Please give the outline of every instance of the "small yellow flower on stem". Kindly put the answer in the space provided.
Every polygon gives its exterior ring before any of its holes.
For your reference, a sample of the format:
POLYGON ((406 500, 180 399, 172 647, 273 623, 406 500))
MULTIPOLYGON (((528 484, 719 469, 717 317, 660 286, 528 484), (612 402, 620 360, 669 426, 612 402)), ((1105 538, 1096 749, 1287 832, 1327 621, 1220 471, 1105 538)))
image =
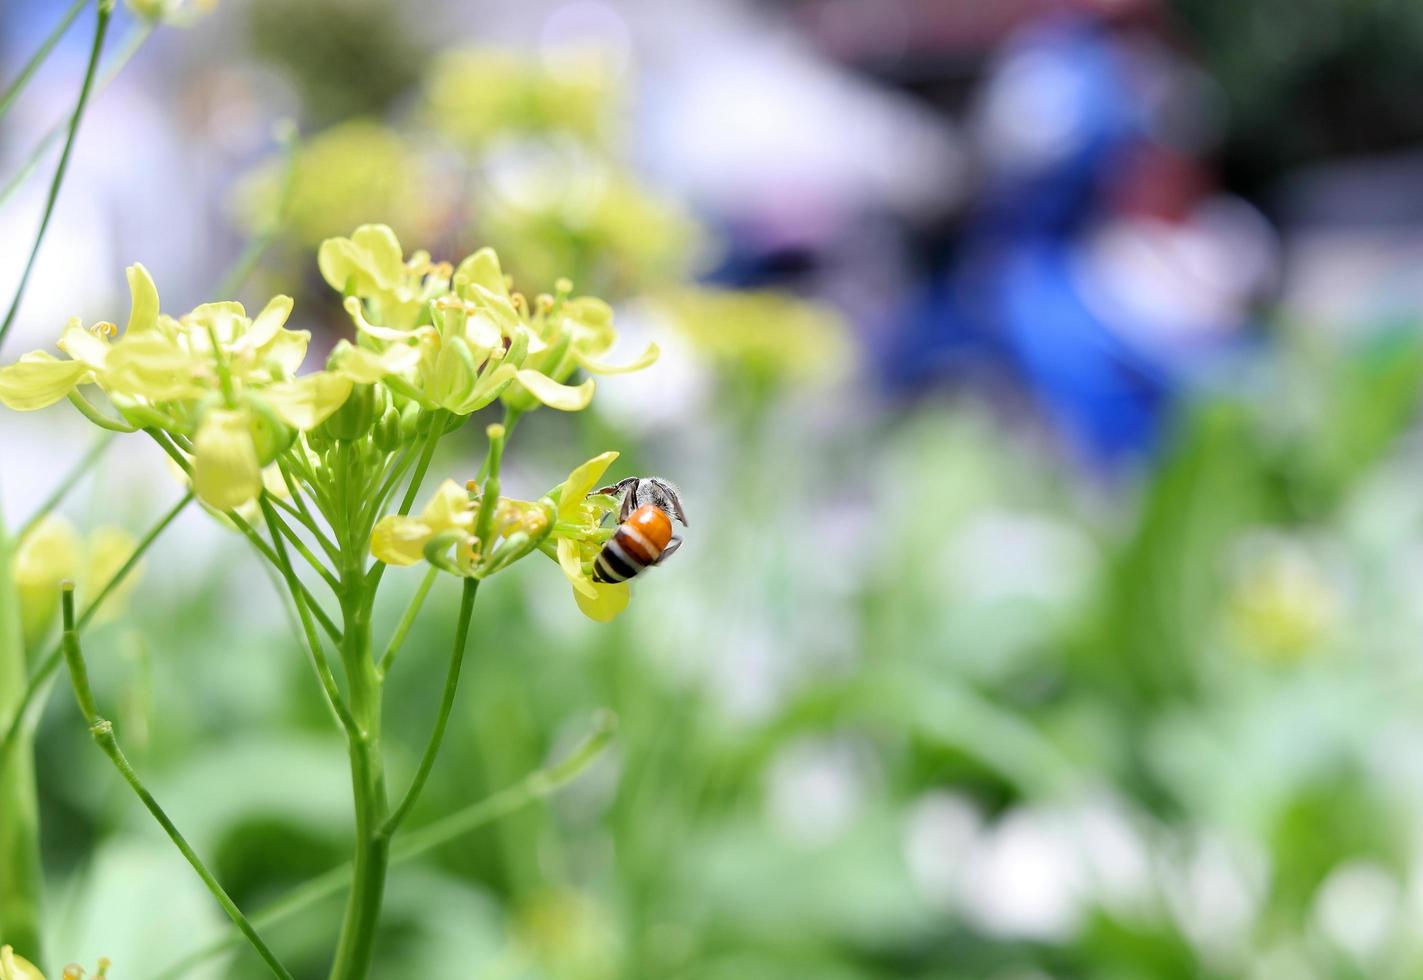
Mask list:
POLYGON ((626 582, 614 583, 595 582, 584 568, 596 557, 601 544, 596 536, 582 537, 579 533, 592 535, 600 526, 608 508, 589 499, 589 494, 598 484, 608 467, 620 454, 610 451, 593 458, 573 470, 567 479, 554 493, 558 498, 557 553, 560 566, 571 585, 579 608, 590 618, 600 622, 608 622, 625 609, 631 594, 626 582))

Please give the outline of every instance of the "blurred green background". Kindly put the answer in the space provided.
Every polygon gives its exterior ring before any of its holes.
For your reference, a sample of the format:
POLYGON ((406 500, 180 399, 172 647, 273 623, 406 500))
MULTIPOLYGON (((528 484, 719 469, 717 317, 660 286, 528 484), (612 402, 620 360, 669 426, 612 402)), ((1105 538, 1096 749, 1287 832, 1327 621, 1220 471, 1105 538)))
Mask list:
MULTIPOLYGON (((294 322, 335 343, 344 320, 312 257, 319 240, 377 220, 443 259, 492 243, 522 288, 547 290, 560 275, 614 303, 631 351, 655 337, 665 358, 645 374, 601 380, 593 410, 572 418, 545 411, 523 422, 506 464, 505 488, 528 496, 607 447, 621 450, 617 475, 658 474, 679 484, 692 525, 677 559, 637 582, 630 611, 606 627, 582 620, 552 564, 528 561, 484 590, 452 730, 412 828, 504 788, 572 750, 606 708, 620 720, 613 744, 569 787, 392 872, 376 976, 568 980, 868 980, 872 978, 1395 978, 1423 976, 1423 669, 1423 501, 1417 407, 1423 376, 1423 111, 1423 17, 1408 3, 890 3, 492 3, 228 0, 158 29, 95 104, 8 357, 49 342, 66 316, 119 317, 124 263, 143 260, 175 310, 205 299, 252 236, 273 235, 240 298, 295 295, 294 322), (289 175, 272 128, 287 117, 300 133, 289 175)), ((350 825, 346 763, 272 583, 239 538, 190 513, 156 547, 125 610, 86 641, 95 682, 137 767, 243 908, 258 908, 346 858, 350 825)), ((52 946, 85 963, 107 954, 118 978, 154 976, 222 929, 222 914, 100 756, 62 688, 50 701, 36 743, 52 946)), ((439 581, 386 698, 396 780, 410 773, 434 710, 458 589, 439 581)), ((154 451, 119 440, 64 507, 76 525, 142 529, 179 494, 154 451)), ((89 443, 70 412, 0 419, 0 487, 11 523, 23 519, 89 443)), ((6 177, 69 103, 87 41, 78 27, 0 132, 6 177)), ((271 939, 301 978, 322 976, 339 920, 339 898, 272 929, 271 939)), ((0 10, 0 77, 9 77, 54 21, 50 3, 22 0, 0 10)), ((44 190, 37 180, 4 204, 0 286, 11 284, 44 190)), ((234 979, 266 975, 252 953, 235 949, 182 975, 234 979)), ((474 426, 433 472, 465 480, 478 466, 474 426)), ((395 570, 378 636, 392 628, 421 572, 395 570)))

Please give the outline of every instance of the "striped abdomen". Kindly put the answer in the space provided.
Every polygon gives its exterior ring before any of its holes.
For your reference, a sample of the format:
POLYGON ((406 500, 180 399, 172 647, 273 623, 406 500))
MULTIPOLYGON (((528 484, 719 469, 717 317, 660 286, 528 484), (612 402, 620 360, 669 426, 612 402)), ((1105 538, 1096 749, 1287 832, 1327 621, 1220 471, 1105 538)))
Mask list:
POLYGON ((655 505, 646 504, 637 508, 617 529, 614 535, 603 547, 594 562, 593 579, 599 582, 621 582, 632 578, 651 565, 656 564, 672 537, 672 524, 667 514, 655 505))

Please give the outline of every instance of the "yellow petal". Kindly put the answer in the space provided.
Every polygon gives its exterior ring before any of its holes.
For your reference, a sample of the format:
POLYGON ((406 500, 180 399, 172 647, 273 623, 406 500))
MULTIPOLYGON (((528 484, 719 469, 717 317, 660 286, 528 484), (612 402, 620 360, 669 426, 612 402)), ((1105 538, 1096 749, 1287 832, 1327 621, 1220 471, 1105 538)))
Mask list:
POLYGON ((474 509, 467 490, 452 480, 445 480, 437 490, 435 495, 423 510, 421 520, 436 534, 451 530, 472 528, 474 518, 474 509))
POLYGON ((361 384, 373 384, 389 376, 402 374, 418 366, 421 355, 419 348, 403 345, 390 347, 379 353, 353 345, 342 339, 328 360, 328 370, 339 374, 361 384))
POLYGON ((262 489, 261 469, 247 416, 241 412, 226 410, 213 410, 206 415, 194 439, 193 486, 198 498, 219 511, 228 511, 256 498, 262 489))
POLYGON ((371 552, 374 557, 387 564, 401 566, 413 564, 423 559, 423 547, 434 535, 434 531, 420 519, 396 515, 388 515, 379 521, 372 532, 371 552))
POLYGON ((43 351, 35 351, 21 357, 19 361, 0 370, 0 402, 13 410, 28 411, 43 408, 66 397, 88 371, 85 365, 77 361, 60 360, 43 351))
POLYGON ((484 247, 464 259, 455 270, 455 277, 464 276, 472 285, 481 287, 498 295, 507 293, 507 285, 496 253, 490 247, 484 247))
POLYGON ((383 342, 393 344, 403 344, 408 343, 414 331, 399 329, 373 324, 366 318, 361 300, 356 296, 346 298, 343 305, 352 319, 358 331, 383 342))
POLYGON ((352 379, 342 374, 320 371, 286 382, 274 384, 262 390, 261 396, 284 422, 301 431, 311 431, 345 403, 352 389, 352 379))
POLYGON ((108 341, 85 329, 79 317, 73 317, 68 322, 58 342, 57 346, 74 360, 82 363, 93 370, 102 370, 105 366, 107 354, 110 346, 108 341))
POLYGON ((283 295, 274 296, 253 321, 247 332, 246 336, 252 349, 259 349, 274 339, 290 315, 293 307, 293 301, 291 297, 283 295))
POLYGON ((625 583, 593 583, 595 594, 590 597, 575 588, 574 597, 581 611, 590 618, 598 622, 609 622, 627 607, 630 597, 629 586, 625 583))
POLYGON ((275 371, 279 376, 287 377, 296 373, 305 358, 310 339, 310 332, 306 330, 293 330, 281 329, 265 346, 257 351, 258 360, 265 366, 275 365, 275 371))
POLYGON ((125 270, 131 295, 131 311, 126 330, 128 334, 154 329, 159 313, 159 297, 154 281, 144 266, 136 262, 125 270))
POLYGON ((660 349, 656 343, 650 342, 641 354, 632 361, 624 365, 613 365, 582 354, 574 348, 574 356, 579 366, 590 373, 603 374, 620 374, 636 372, 652 365, 660 355, 660 349))
POLYGON ((532 396, 545 405, 563 411, 578 411, 584 409, 591 401, 594 391, 594 383, 591 378, 576 386, 564 385, 536 371, 525 369, 517 371, 516 379, 532 396))
POLYGON ((582 503, 589 493, 599 482, 610 465, 620 454, 615 451, 607 451, 591 459, 574 469, 564 483, 560 492, 559 517, 571 515, 582 503))
POLYGON ((138 397, 154 402, 199 397, 207 389, 193 377, 203 357, 189 353, 160 331, 155 330, 125 336, 111 346, 106 359, 106 369, 102 378, 102 387, 107 391, 138 397))
POLYGON ((13 948, 8 945, 0 946, 0 980, 45 980, 39 969, 26 959, 14 953, 13 948))
POLYGON ((567 538, 560 538, 557 543, 557 551, 560 567, 576 593, 591 599, 597 598, 597 592, 591 579, 582 571, 580 543, 567 538))

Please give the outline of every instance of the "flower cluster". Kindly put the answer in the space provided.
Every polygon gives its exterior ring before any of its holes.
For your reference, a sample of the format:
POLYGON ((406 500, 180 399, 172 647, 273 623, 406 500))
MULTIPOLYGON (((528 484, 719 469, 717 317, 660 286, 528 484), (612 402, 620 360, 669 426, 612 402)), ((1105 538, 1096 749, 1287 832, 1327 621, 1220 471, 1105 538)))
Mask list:
POLYGON ((491 518, 482 535, 478 518, 485 504, 481 488, 473 483, 463 489, 451 480, 444 483, 417 518, 389 514, 375 527, 371 545, 374 556, 391 565, 411 565, 423 559, 458 576, 483 578, 538 548, 557 560, 570 584, 580 609, 593 620, 608 621, 626 608, 629 598, 627 583, 596 583, 590 574, 593 560, 612 531, 606 519, 618 509, 616 500, 591 493, 618 453, 606 452, 576 467, 562 483, 536 502, 501 497, 487 502, 491 518))
POLYGON ((127 270, 132 304, 124 331, 107 321, 85 328, 79 318, 70 319, 57 344, 67 360, 39 350, 25 355, 16 364, 0 369, 0 402, 15 410, 36 410, 67 397, 98 422, 102 417, 81 391, 85 386, 98 386, 116 408, 126 429, 152 428, 174 436, 191 455, 194 488, 200 500, 223 512, 253 500, 262 490, 261 468, 290 446, 297 433, 312 429, 344 403, 352 382, 340 374, 321 372, 300 376, 296 374, 306 354, 310 333, 284 327, 293 305, 290 297, 276 296, 252 319, 239 302, 204 303, 179 319, 160 313, 158 291, 146 269, 137 263, 127 270))
POLYGON ((425 84, 426 113, 431 124, 453 142, 471 151, 482 149, 493 140, 514 133, 562 132, 595 142, 605 136, 617 86, 610 59, 595 49, 567 49, 539 62, 510 51, 486 48, 449 51, 435 60, 425 84))
POLYGON ((466 415, 499 399, 519 413, 542 405, 570 412, 584 409, 593 397, 594 381, 566 384, 577 369, 601 375, 638 370, 653 364, 660 352, 653 343, 629 364, 613 365, 603 360, 616 341, 611 308, 594 297, 570 297, 571 285, 560 280, 554 295, 538 295, 532 302, 511 289, 493 249, 480 249, 453 268, 418 251, 407 259, 392 230, 380 224, 359 227, 351 237, 331 239, 322 244, 317 260, 326 282, 347 294, 346 307, 356 326, 357 343, 340 345, 332 356, 332 367, 356 382, 384 381, 391 389, 425 407, 466 415))
MULTIPOLYGON (((330 581, 351 580, 367 551, 388 565, 422 560, 467 578, 484 578, 538 549, 560 562, 585 613, 607 620, 627 605, 627 587, 593 583, 587 569, 612 531, 604 524, 617 502, 589 492, 616 454, 606 453, 583 465, 537 502, 499 496, 498 469, 507 430, 490 426, 490 456, 480 481, 464 487, 448 480, 418 517, 406 516, 439 439, 472 412, 501 401, 507 424, 541 405, 573 412, 589 405, 595 382, 574 376, 641 370, 660 355, 654 343, 627 364, 607 360, 617 340, 611 307, 595 297, 574 296, 566 279, 531 300, 513 289, 494 251, 484 247, 453 266, 419 251, 407 256, 389 226, 364 224, 349 236, 325 240, 317 255, 324 280, 340 292, 355 327, 354 339, 338 341, 322 369, 300 374, 310 334, 285 327, 293 301, 278 295, 254 319, 236 302, 208 303, 177 318, 161 313, 157 288, 141 264, 127 270, 132 305, 126 327, 70 320, 57 345, 67 358, 39 350, 0 370, 0 402, 18 410, 37 410, 67 397, 99 426, 152 434, 188 478, 198 499, 244 529, 266 518, 275 539, 271 557, 279 560, 277 507, 299 521, 338 567, 325 570, 308 550, 304 554, 330 581), (412 483, 397 514, 383 513, 413 465, 412 483), (113 412, 88 400, 91 387, 103 392, 113 412)), ((54 555, 79 549, 57 527, 41 527, 54 555)), ((40 585, 52 593, 51 574, 40 585)), ((287 533, 300 552, 305 543, 287 533)))

